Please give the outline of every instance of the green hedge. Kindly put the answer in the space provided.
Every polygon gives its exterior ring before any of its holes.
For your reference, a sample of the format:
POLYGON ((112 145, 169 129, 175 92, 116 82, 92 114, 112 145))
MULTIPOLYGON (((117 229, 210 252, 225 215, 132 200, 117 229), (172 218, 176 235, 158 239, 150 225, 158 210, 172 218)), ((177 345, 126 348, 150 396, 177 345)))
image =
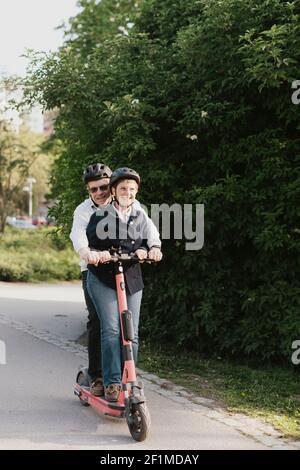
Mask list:
MULTIPOLYGON (((174 65, 180 85, 181 94, 172 105, 174 126, 169 135, 177 129, 177 139, 170 148, 179 160, 186 194, 179 194, 182 202, 205 203, 205 246, 201 253, 185 253, 173 246, 166 246, 168 255, 160 275, 149 276, 150 289, 146 294, 150 308, 144 310, 146 327, 143 334, 152 334, 151 325, 155 324, 154 333, 160 337, 211 353, 263 358, 290 358, 292 342, 300 337, 300 257, 299 218, 300 170, 299 109, 291 103, 291 85, 298 73, 300 37, 299 22, 299 2, 270 1, 266 2, 232 0, 219 2, 186 2, 186 10, 199 3, 199 16, 178 27, 178 17, 173 19, 174 30, 168 35, 172 42, 166 46, 174 55, 174 65), (188 145, 183 143, 183 134, 197 134, 198 139, 188 145), (176 144, 181 151, 182 158, 174 148, 176 144), (176 258, 181 252, 182 262, 176 258), (154 311, 155 321, 150 320, 154 311)), ((166 39, 165 25, 161 23, 167 11, 170 16, 172 1, 167 2, 164 11, 159 11, 157 1, 145 2, 145 17, 142 24, 152 36, 166 39)))
POLYGON ((59 200, 54 213, 68 235, 73 211, 85 194, 79 188, 83 167, 94 160, 103 161, 113 166, 129 165, 142 173, 142 185, 139 197, 144 203, 205 203, 205 246, 200 252, 185 252, 183 242, 169 241, 164 243, 164 263, 147 272, 141 327, 142 334, 214 354, 290 360, 292 341, 300 338, 299 302, 300 256, 299 225, 300 163, 299 108, 291 103, 292 82, 299 78, 300 31, 299 27, 300 13, 299 1, 263 0, 164 0, 144 0, 138 13, 126 12, 123 20, 131 13, 136 26, 126 36, 112 32, 110 17, 106 12, 109 0, 93 4, 93 15, 88 12, 89 1, 82 2, 84 12, 76 19, 75 39, 58 53, 35 61, 29 78, 28 97, 39 98, 47 108, 59 107, 61 112, 56 124, 58 143, 64 142, 55 165, 52 179, 54 195, 59 200), (96 19, 101 17, 100 32, 96 19))
POLYGON ((34 282, 60 280, 74 280, 79 278, 80 274, 80 269, 78 265, 78 257, 73 250, 69 243, 64 242, 60 249, 58 249, 55 239, 49 235, 53 235, 53 229, 41 228, 33 230, 18 229, 7 227, 4 235, 0 239, 0 280, 10 282, 18 281, 23 282, 34 282))

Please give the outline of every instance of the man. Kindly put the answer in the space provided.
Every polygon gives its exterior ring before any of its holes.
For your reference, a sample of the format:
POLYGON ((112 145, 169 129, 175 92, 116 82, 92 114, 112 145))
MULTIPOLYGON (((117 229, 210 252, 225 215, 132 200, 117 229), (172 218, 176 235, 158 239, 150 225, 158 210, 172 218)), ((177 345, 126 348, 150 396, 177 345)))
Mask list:
POLYGON ((70 235, 75 250, 79 255, 81 260, 80 263, 82 274, 82 283, 86 304, 88 311, 87 335, 88 358, 89 362, 88 371, 91 378, 90 389, 93 394, 100 397, 103 393, 101 361, 100 323, 93 303, 88 293, 86 285, 87 277, 87 264, 93 263, 96 255, 88 247, 88 241, 86 235, 86 228, 89 222, 91 216, 97 209, 105 206, 111 202, 111 197, 109 183, 112 172, 109 167, 101 163, 95 163, 88 166, 83 173, 83 180, 90 197, 78 205, 74 212, 72 229, 70 235))

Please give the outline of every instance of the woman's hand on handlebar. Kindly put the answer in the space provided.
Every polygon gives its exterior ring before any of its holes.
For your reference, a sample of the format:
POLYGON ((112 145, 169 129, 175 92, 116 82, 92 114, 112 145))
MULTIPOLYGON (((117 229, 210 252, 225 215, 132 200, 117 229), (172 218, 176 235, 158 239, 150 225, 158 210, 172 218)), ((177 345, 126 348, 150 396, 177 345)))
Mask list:
POLYGON ((136 250, 134 254, 140 259, 138 260, 143 260, 147 258, 147 254, 148 255, 146 250, 142 249, 137 249, 139 250, 136 250))
POLYGON ((148 253, 148 258, 156 262, 159 262, 162 258, 162 253, 159 247, 154 247, 153 248, 152 247, 148 253))

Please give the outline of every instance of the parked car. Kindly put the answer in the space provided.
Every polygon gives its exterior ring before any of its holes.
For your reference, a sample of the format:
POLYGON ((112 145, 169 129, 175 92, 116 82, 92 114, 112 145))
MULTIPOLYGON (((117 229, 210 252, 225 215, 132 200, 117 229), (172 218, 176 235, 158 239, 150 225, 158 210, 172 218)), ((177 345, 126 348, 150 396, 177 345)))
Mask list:
POLYGON ((6 222, 7 224, 17 228, 26 229, 35 229, 38 227, 30 222, 30 218, 29 220, 24 218, 23 216, 22 218, 16 217, 7 217, 6 222))
POLYGON ((47 220, 46 218, 41 216, 36 216, 38 217, 33 217, 32 222, 33 225, 38 226, 43 226, 47 225, 47 220))

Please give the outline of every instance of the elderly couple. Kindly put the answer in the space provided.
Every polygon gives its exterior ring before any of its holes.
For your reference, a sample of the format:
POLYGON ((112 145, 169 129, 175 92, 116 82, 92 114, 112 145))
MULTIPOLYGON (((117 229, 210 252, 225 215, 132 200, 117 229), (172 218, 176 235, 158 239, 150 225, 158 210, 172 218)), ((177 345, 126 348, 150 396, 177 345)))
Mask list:
MULTIPOLYGON (((110 264, 103 264, 111 259, 110 248, 121 249, 122 253, 135 254, 140 260, 148 257, 155 261, 160 261, 162 257, 160 237, 157 229, 140 205, 136 198, 140 183, 140 177, 138 173, 127 167, 119 168, 113 172, 104 164, 98 163, 87 166, 82 177, 90 197, 77 207, 74 213, 72 230, 70 236, 75 250, 80 255, 83 287, 88 313, 87 333, 88 337, 89 374, 91 378, 90 391, 98 397, 104 394, 107 401, 117 401, 121 390, 121 350, 118 305, 113 269, 110 264), (111 215, 114 222, 118 227, 118 232, 114 231, 114 236, 99 237, 99 223, 107 221, 107 214, 111 215)), ((138 345, 138 326, 143 287, 140 265, 136 264, 124 268, 128 307, 132 311, 135 337, 133 344, 133 351, 135 362, 137 361, 138 345)))

